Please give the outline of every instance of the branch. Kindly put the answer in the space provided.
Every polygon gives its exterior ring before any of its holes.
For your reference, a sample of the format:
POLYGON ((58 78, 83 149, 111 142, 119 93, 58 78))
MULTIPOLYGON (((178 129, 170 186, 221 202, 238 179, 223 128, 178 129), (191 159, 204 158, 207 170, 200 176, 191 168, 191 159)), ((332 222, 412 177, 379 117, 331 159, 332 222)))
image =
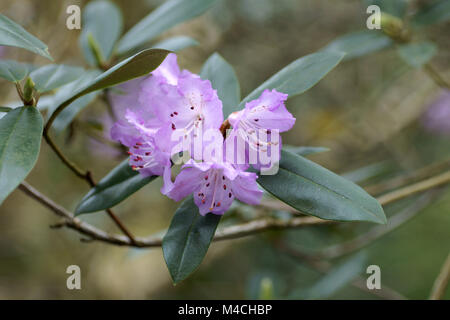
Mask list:
MULTIPOLYGON (((156 247, 162 245, 162 237, 149 236, 144 238, 138 237, 132 238, 109 234, 75 217, 72 213, 55 203, 25 182, 18 187, 28 195, 35 199, 58 215, 64 218, 64 222, 60 225, 73 229, 87 236, 93 240, 97 240, 117 245, 139 247, 156 247)), ((227 227, 217 231, 214 240, 221 240, 238 238, 269 230, 295 228, 313 225, 318 225, 330 223, 334 223, 334 221, 324 220, 314 217, 309 216, 305 217, 297 217, 286 220, 279 220, 271 218, 266 218, 253 221, 239 225, 227 227)), ((412 185, 393 191, 382 196, 377 200, 383 205, 407 197, 413 194, 440 186, 446 183, 450 182, 450 171, 443 174, 435 176, 412 185)), ((296 209, 286 206, 282 204, 283 210, 289 209, 292 212, 299 213, 296 209)), ((271 209, 275 209, 274 205, 271 209)))
POLYGON ((445 89, 450 89, 450 83, 440 75, 440 73, 435 70, 433 66, 429 63, 428 63, 424 65, 424 69, 431 79, 439 86, 445 89))
MULTIPOLYGON (((115 245, 137 247, 158 247, 162 245, 162 236, 136 237, 133 243, 129 238, 119 235, 112 235, 85 222, 75 217, 71 212, 60 206, 25 182, 22 182, 19 187, 24 193, 36 200, 59 216, 64 220, 56 226, 59 227, 67 227, 87 236, 91 239, 101 241, 115 245)), ((239 225, 227 227, 217 231, 214 240, 214 241, 238 238, 269 230, 293 228, 298 228, 306 226, 329 223, 333 222, 313 217, 297 217, 289 220, 263 219, 253 221, 239 225)))
POLYGON ((364 187, 365 190, 370 194, 374 195, 378 195, 392 190, 427 178, 440 172, 445 171, 450 169, 450 157, 440 162, 434 163, 418 169, 414 172, 408 173, 405 175, 397 176, 386 181, 364 187))
POLYGON ((447 287, 450 280, 450 253, 447 257, 446 261, 445 261, 439 274, 434 283, 430 297, 430 300, 437 300, 442 299, 444 295, 447 287))
MULTIPOLYGON (((381 205, 385 205, 421 192, 439 187, 444 185, 450 183, 450 171, 433 176, 424 180, 418 182, 395 190, 384 194, 376 198, 381 205)), ((275 210, 281 210, 293 213, 300 213, 298 210, 280 201, 265 201, 263 200, 260 205, 267 208, 275 210)))
POLYGON ((427 179, 421 181, 402 188, 396 190, 385 194, 377 198, 381 205, 385 205, 418 193, 447 184, 450 182, 450 171, 444 172, 446 173, 436 175, 427 179))
MULTIPOLYGON (((91 171, 84 171, 78 167, 66 157, 56 145, 49 135, 48 131, 50 127, 48 122, 45 128, 44 127, 43 135, 46 141, 56 154, 66 166, 70 169, 79 177, 87 182, 92 189, 96 184, 92 177, 91 171)), ((129 238, 131 242, 135 242, 134 236, 131 233, 114 213, 110 208, 106 210, 107 213, 121 231, 129 238)))
POLYGON ((44 128, 43 135, 43 136, 47 143, 51 148, 64 164, 80 178, 85 180, 89 183, 92 188, 94 183, 93 183, 90 172, 85 170, 83 170, 80 168, 66 157, 59 148, 54 142, 49 135, 49 134, 46 128, 44 128))

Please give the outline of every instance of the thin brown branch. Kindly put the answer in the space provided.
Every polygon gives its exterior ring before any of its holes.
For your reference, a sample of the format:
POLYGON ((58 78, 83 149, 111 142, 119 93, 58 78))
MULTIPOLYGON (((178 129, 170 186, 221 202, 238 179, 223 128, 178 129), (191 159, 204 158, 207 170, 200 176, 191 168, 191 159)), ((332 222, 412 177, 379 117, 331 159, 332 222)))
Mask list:
MULTIPOLYGON (((90 171, 85 171, 81 169, 68 159, 60 150, 56 145, 49 135, 45 127, 43 135, 46 141, 56 154, 66 166, 70 169, 79 177, 87 182, 91 188, 96 186, 95 182, 90 171)), ((121 221, 113 212, 111 209, 107 209, 106 212, 111 218, 120 230, 129 238, 132 243, 136 242, 132 234, 125 226, 121 221)))
POLYGON ((450 254, 449 254, 446 259, 437 278, 436 279, 433 286, 430 297, 430 300, 439 300, 443 298, 449 282, 450 282, 450 254))
MULTIPOLYGON (((26 194, 39 202, 65 220, 57 225, 60 227, 64 226, 77 231, 93 240, 101 241, 107 243, 121 246, 144 247, 158 247, 162 245, 162 236, 135 237, 133 242, 130 238, 119 235, 108 234, 106 232, 76 218, 71 212, 60 206, 25 182, 22 182, 19 188, 26 194)), ((253 221, 239 225, 227 227, 217 231, 214 240, 214 241, 238 238, 265 231, 270 230, 294 228, 298 228, 313 225, 332 223, 332 221, 323 220, 313 217, 298 217, 288 220, 262 219, 253 221)))
MULTIPOLYGON (((53 211, 66 219, 65 225, 93 239, 119 245, 141 247, 151 247, 160 246, 162 242, 161 237, 156 237, 152 236, 144 238, 131 238, 115 235, 111 235, 86 223, 72 216, 74 215, 40 193, 25 182, 19 186, 24 192, 40 202, 53 211)), ((228 227, 217 231, 214 240, 222 240, 242 237, 267 230, 292 228, 329 223, 334 222, 313 217, 296 217, 288 220, 266 219, 255 220, 241 225, 228 227)), ((432 177, 422 181, 399 189, 385 194, 377 199, 383 205, 409 196, 417 193, 438 187, 450 182, 450 171, 432 177)), ((296 209, 283 205, 276 208, 277 203, 271 202, 271 209, 277 209, 287 210, 295 213, 299 213, 296 209)))
POLYGON ((378 195, 392 190, 427 178, 440 172, 442 172, 450 169, 450 159, 447 159, 440 162, 430 164, 415 171, 404 175, 398 176, 382 182, 364 187, 365 190, 370 194, 374 195, 378 195))
MULTIPOLYGON (((73 162, 68 159, 62 152, 49 135, 49 133, 44 128, 43 136, 47 143, 55 153, 66 166, 78 177, 87 181, 90 181, 88 177, 89 176, 90 176, 89 172, 80 168, 73 162)), ((91 188, 92 186, 90 182, 91 188)))
MULTIPOLYGON (((376 198, 378 201, 383 206, 396 201, 413 195, 419 193, 439 187, 444 185, 450 183, 450 171, 433 176, 413 184, 402 187, 393 191, 388 192, 376 198)), ((293 213, 300 213, 296 208, 291 207, 280 201, 268 201, 266 200, 261 202, 261 206, 271 209, 277 210, 281 210, 293 213)))
POLYGON ((385 194, 377 198, 381 205, 385 205, 407 197, 421 192, 441 186, 450 183, 450 171, 447 171, 416 183, 407 186, 393 191, 385 194))
POLYGON ((426 63, 423 67, 425 71, 434 82, 439 86, 445 89, 450 89, 450 82, 449 82, 441 76, 441 74, 437 71, 435 69, 430 63, 426 63))

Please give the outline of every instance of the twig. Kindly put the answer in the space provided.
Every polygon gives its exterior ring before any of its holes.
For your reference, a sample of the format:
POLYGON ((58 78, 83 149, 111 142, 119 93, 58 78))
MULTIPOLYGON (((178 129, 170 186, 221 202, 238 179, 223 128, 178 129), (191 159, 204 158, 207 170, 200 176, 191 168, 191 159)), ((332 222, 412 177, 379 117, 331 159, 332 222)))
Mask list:
MULTIPOLYGON (((19 186, 24 192, 40 202, 57 214, 67 219, 66 226, 89 236, 93 239, 118 245, 122 245, 140 247, 151 247, 160 246, 162 242, 161 237, 133 238, 128 238, 115 235, 111 235, 86 223, 72 216, 74 215, 40 193, 25 182, 19 186)), ((216 232, 215 240, 220 240, 237 238, 264 231, 274 229, 283 229, 330 223, 334 222, 313 217, 297 217, 289 220, 264 219, 252 221, 238 226, 232 226, 216 232)), ((450 182, 450 171, 414 184, 385 194, 377 199, 383 205, 409 196, 420 192, 440 186, 450 182)), ((299 213, 296 209, 282 205, 282 209, 297 213, 299 213)))
POLYGON ((450 89, 450 83, 440 75, 440 73, 435 70, 433 66, 429 63, 426 63, 423 68, 433 81, 439 86, 446 89, 450 89))
MULTIPOLYGON (((87 181, 90 181, 89 177, 90 175, 89 171, 85 171, 80 168, 74 163, 67 158, 58 147, 51 138, 46 130, 44 128, 43 136, 47 143, 55 153, 65 165, 79 177, 87 181)), ((92 184, 90 183, 90 184, 92 188, 92 184)))
POLYGON ((364 188, 369 194, 378 195, 399 187, 409 184, 422 179, 425 179, 438 172, 441 172, 450 168, 450 158, 438 163, 433 163, 427 166, 421 168, 411 173, 404 175, 395 177, 387 181, 385 181, 365 187, 364 188))
MULTIPOLYGON (((442 186, 446 184, 450 183, 450 171, 433 176, 424 180, 418 182, 386 193, 376 198, 381 205, 385 205, 421 192, 442 186)), ((291 207, 280 201, 269 201, 265 200, 267 201, 262 201, 260 205, 267 208, 275 210, 281 210, 293 213, 300 213, 296 208, 291 207)))
MULTIPOLYGON (((79 168, 64 155, 56 145, 53 141, 49 135, 46 127, 44 130, 43 136, 49 145, 58 156, 65 165, 69 168, 79 177, 86 181, 89 185, 92 188, 96 186, 95 182, 90 171, 85 171, 79 168)), ((132 234, 125 226, 120 220, 113 212, 111 209, 107 209, 106 212, 111 218, 117 226, 130 240, 134 244, 135 240, 132 234)))
POLYGON ((440 300, 444 295, 447 287, 450 280, 450 254, 449 254, 446 259, 438 276, 435 281, 431 292, 430 299, 431 300, 440 300))
POLYGON ((418 193, 427 190, 441 186, 450 182, 450 171, 440 174, 405 187, 396 190, 385 194, 377 198, 381 205, 385 205, 418 193))
MULTIPOLYGON (((122 246, 141 247, 158 247, 162 245, 162 236, 136 237, 133 242, 130 238, 119 235, 115 235, 109 234, 75 217, 71 212, 60 206, 25 182, 22 182, 19 187, 24 193, 36 200, 65 220, 58 224, 58 226, 64 226, 77 231, 82 234, 87 236, 91 239, 101 241, 112 244, 122 246)), ((313 225, 331 223, 333 221, 323 220, 313 217, 297 217, 289 220, 263 219, 253 221, 235 226, 227 227, 217 231, 214 240, 222 240, 238 238, 269 230, 293 228, 298 228, 313 225)))

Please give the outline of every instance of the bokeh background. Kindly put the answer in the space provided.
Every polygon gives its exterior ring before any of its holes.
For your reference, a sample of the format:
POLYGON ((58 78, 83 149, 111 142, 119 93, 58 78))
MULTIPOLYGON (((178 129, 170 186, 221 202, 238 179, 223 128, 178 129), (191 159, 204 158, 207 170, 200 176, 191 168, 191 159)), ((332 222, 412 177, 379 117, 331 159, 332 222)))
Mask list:
MULTIPOLYGON (((19 191, 15 191, 0 207, 0 299, 241 299, 268 296, 279 299, 316 298, 342 299, 427 298, 433 283, 450 249, 450 190, 443 188, 432 195, 414 196, 385 207, 388 217, 407 209, 419 211, 414 218, 366 247, 357 255, 351 254, 328 261, 334 265, 351 263, 345 270, 354 269, 365 279, 365 268, 372 263, 381 267, 383 290, 375 294, 351 284, 342 271, 326 278, 312 267, 311 254, 364 233, 375 226, 368 223, 351 223, 265 233, 240 239, 213 243, 202 265, 192 276, 177 286, 173 286, 160 249, 129 249, 93 242, 84 244, 77 233, 64 229, 53 230, 48 227, 58 221, 52 213, 19 191), (82 272, 82 290, 67 290, 66 285, 66 267, 73 264, 79 265, 82 272), (304 295, 314 289, 314 297, 304 295)), ((296 146, 323 146, 331 150, 309 157, 314 161, 363 185, 371 187, 383 181, 410 174, 434 163, 447 163, 450 156, 450 131, 432 121, 444 117, 450 124, 450 98, 423 71, 412 69, 399 59, 394 50, 387 50, 342 63, 314 88, 287 103, 288 107, 297 119, 296 127, 284 136, 284 142, 296 146)), ((244 96, 278 70, 297 58, 321 49, 338 36, 366 28, 365 2, 353 0, 222 0, 205 14, 165 32, 160 39, 175 35, 188 35, 198 40, 200 45, 179 51, 179 64, 197 73, 209 55, 216 51, 235 67, 244 96)), ((78 4, 82 9, 88 1, 1 0, 0 11, 16 21, 47 44, 56 62, 86 66, 78 44, 79 30, 68 30, 65 26, 67 5, 78 4)), ((158 193, 162 183, 158 180, 142 189, 117 207, 115 211, 134 234, 145 236, 167 228, 177 204, 158 193)), ((43 142, 39 162, 26 181, 72 211, 88 189, 84 182, 75 178, 43 142)), ((76 124, 58 136, 58 142, 69 157, 84 167, 89 167, 98 181, 126 156, 87 134, 76 124)), ((431 63, 450 80, 450 22, 426 28, 426 36, 438 45, 440 51, 431 63)), ((155 0, 137 1, 113 0, 122 9, 126 30, 164 1, 155 0)), ((107 116, 105 105, 99 98, 80 114, 76 122, 93 121, 102 123, 107 116)), ((44 59, 15 48, 3 48, 1 57, 40 64, 48 63, 44 59)), ((111 232, 118 232, 105 214, 100 212, 82 218, 111 232)), ((14 87, 0 79, 0 106, 17 99, 14 87)), ((228 217, 237 221, 251 220, 258 213, 254 208, 244 207, 244 214, 228 217)), ((428 1, 410 1, 409 13, 428 1)), ((287 213, 273 212, 279 216, 287 213)))

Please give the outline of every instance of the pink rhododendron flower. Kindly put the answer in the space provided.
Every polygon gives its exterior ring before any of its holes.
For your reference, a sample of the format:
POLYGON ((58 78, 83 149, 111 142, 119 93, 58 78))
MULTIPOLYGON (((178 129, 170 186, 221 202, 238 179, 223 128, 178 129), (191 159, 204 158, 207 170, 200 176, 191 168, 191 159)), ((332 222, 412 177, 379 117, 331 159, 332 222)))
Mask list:
POLYGON ((259 190, 256 182, 257 176, 255 173, 242 171, 236 168, 231 164, 223 162, 204 162, 200 163, 196 162, 191 159, 184 165, 182 170, 177 176, 172 189, 167 195, 174 200, 178 201, 193 193, 194 201, 199 208, 200 214, 204 215, 209 212, 216 214, 222 214, 228 210, 235 197, 244 202, 250 204, 259 204, 263 192, 259 190))
POLYGON ((253 151, 257 156, 256 163, 252 163, 254 167, 259 169, 263 165, 268 165, 260 160, 264 154, 271 156, 270 152, 272 151, 271 145, 273 145, 279 160, 279 153, 281 149, 281 140, 278 136, 278 133, 287 131, 291 129, 295 123, 296 119, 287 110, 284 103, 288 95, 274 90, 265 89, 259 98, 246 103, 245 109, 232 113, 229 117, 229 123, 234 127, 229 139, 237 139, 237 145, 241 144, 246 145, 246 153, 240 155, 239 163, 249 163, 249 153, 253 151), (270 138, 273 133, 277 133, 277 140, 270 138))
MULTIPOLYGON (((119 119, 111 130, 112 138, 129 147, 130 165, 145 176, 154 175, 162 175, 164 179, 162 193, 177 201, 191 194, 202 215, 207 213, 222 214, 228 209, 235 198, 249 204, 259 204, 262 194, 256 182, 257 174, 247 171, 250 163, 246 159, 243 164, 228 160, 226 156, 227 146, 220 131, 223 121, 222 102, 208 80, 203 80, 197 75, 186 70, 180 71, 174 54, 169 54, 162 64, 148 76, 130 81, 118 87, 125 95, 115 94, 111 95, 112 103, 119 119), (173 183, 170 176, 171 158, 180 152, 188 151, 189 158, 173 183), (195 140, 201 138, 201 153, 197 153, 195 140), (189 144, 180 144, 176 137, 186 140, 189 144), (210 158, 206 156, 207 152, 211 152, 210 158)), ((249 148, 266 153, 274 152, 279 153, 281 145, 274 137, 273 129, 281 132, 289 130, 295 122, 295 118, 287 111, 284 105, 287 95, 276 91, 265 90, 259 98, 247 103, 245 109, 234 113, 228 119, 233 128, 231 133, 249 148), (268 140, 254 133, 263 131, 268 140), (271 145, 275 146, 275 151, 268 151, 271 145)), ((248 158, 245 151, 233 147, 228 149, 240 153, 238 157, 248 158)), ((259 162, 255 166, 263 164, 259 162)))

